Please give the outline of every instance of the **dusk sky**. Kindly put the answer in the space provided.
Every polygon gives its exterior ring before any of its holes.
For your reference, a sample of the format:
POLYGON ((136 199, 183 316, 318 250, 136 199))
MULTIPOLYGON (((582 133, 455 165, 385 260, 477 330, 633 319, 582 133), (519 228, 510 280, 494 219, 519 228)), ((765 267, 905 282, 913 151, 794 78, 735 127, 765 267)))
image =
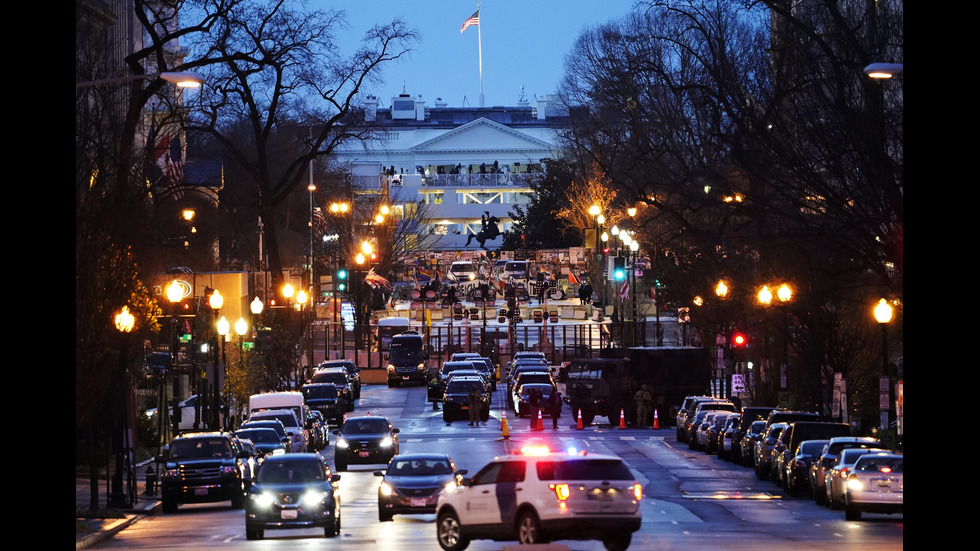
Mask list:
MULTIPOLYGON (((485 0, 479 5, 482 31, 483 89, 486 106, 516 106, 523 85, 527 100, 555 92, 564 73, 564 59, 583 29, 621 17, 629 12, 636 0, 567 0, 561 1, 485 0)), ((480 85, 478 28, 472 25, 461 34, 460 27, 477 9, 477 2, 469 0, 376 0, 354 2, 338 0, 310 0, 310 8, 345 10, 350 27, 345 40, 352 52, 364 32, 375 24, 389 22, 397 16, 419 32, 420 40, 411 46, 415 50, 409 57, 386 66, 382 73, 384 84, 365 91, 379 97, 383 106, 390 107, 390 99, 404 91, 414 97, 421 94, 428 107, 434 105, 436 98, 441 98, 451 107, 468 106, 479 106, 480 85)))

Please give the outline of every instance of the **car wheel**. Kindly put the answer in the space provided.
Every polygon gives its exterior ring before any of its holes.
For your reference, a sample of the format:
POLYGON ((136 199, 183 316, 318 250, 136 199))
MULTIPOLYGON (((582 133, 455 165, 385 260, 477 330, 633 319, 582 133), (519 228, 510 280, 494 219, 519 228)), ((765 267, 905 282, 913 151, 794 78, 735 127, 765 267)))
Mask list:
POLYGON ((447 409, 444 406, 443 413, 443 419, 447 424, 452 422, 453 418, 449 413, 447 409))
POLYGON ((339 458, 335 458, 335 462, 336 470, 339 472, 343 472, 347 470, 347 462, 339 458))
POLYGON ((549 541, 545 538, 540 526, 540 521, 534 512, 530 511, 525 511, 520 516, 518 520, 517 530, 518 540, 520 544, 535 544, 546 543, 549 541))
POLYGON ((861 520, 862 515, 860 510, 855 506, 851 504, 847 504, 845 507, 845 519, 849 521, 857 521, 861 520))
POLYGON ((462 536, 462 532, 460 523, 455 513, 451 512, 447 512, 440 515, 437 520, 437 540, 441 548, 446 551, 461 551, 467 547, 469 543, 468 539, 462 536))
POLYGON ((234 509, 239 509, 244 508, 245 504, 245 495, 244 490, 240 493, 236 492, 233 496, 231 500, 231 507, 234 509))
POLYGON ((252 530, 246 529, 246 540, 258 540, 263 538, 264 532, 261 530, 252 530))
POLYGON ((393 514, 389 512, 385 509, 381 503, 379 503, 378 512, 378 517, 380 522, 388 522, 393 520, 393 514))
POLYGON ((603 540, 603 545, 607 551, 625 551, 629 546, 631 542, 631 533, 625 534, 607 538, 603 540))

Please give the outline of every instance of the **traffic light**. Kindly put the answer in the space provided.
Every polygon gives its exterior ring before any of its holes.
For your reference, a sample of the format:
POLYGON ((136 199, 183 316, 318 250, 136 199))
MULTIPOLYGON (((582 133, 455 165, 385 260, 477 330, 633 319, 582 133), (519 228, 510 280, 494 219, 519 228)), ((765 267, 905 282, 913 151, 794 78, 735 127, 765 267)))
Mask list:
POLYGON ((739 348, 744 348, 747 344, 747 338, 745 334, 740 332, 736 332, 732 338, 732 343, 734 347, 739 348))
POLYGON ((614 261, 613 272, 613 276, 614 280, 619 281, 625 280, 626 276, 625 257, 616 257, 612 260, 614 261))
POLYGON ((336 291, 342 292, 347 290, 348 276, 348 271, 344 267, 339 267, 336 272, 336 275, 334 279, 335 287, 336 291))

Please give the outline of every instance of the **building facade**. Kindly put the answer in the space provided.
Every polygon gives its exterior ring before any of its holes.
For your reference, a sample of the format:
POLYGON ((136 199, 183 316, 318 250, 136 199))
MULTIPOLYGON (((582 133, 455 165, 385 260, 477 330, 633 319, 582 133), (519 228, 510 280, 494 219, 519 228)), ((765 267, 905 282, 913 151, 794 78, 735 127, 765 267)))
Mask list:
POLYGON ((569 124, 569 110, 562 107, 555 97, 549 96, 530 102, 522 100, 514 107, 449 107, 439 99, 430 108, 422 98, 403 94, 391 99, 390 107, 382 107, 378 98, 368 97, 364 105, 364 123, 372 127, 371 138, 344 143, 335 152, 334 162, 349 168, 355 193, 377 193, 386 196, 396 217, 420 217, 422 230, 416 240, 409 240, 406 247, 421 250, 475 250, 500 248, 503 233, 511 229, 514 206, 527 202, 534 191, 532 183, 543 175, 543 160, 560 156, 559 130, 569 124), (501 234, 480 242, 479 237, 486 224, 495 224, 501 234))

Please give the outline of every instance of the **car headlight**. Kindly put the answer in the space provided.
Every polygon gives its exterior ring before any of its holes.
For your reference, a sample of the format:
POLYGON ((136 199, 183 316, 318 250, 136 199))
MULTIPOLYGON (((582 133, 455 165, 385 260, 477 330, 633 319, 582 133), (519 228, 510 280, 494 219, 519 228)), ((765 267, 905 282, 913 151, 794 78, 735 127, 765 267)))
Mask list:
POLYGON ((335 443, 335 447, 338 448, 348 448, 348 442, 343 438, 338 438, 335 443))
POLYGON ((387 370, 390 371, 394 371, 395 367, 393 364, 388 364, 387 366, 387 370))
POLYGON ((302 497, 302 504, 307 507, 320 506, 328 496, 328 492, 321 490, 308 490, 302 497))
POLYGON ((389 436, 384 436, 380 442, 380 446, 383 447, 391 447, 393 444, 393 439, 389 436))
POLYGON ((257 507, 264 508, 268 508, 274 503, 275 499, 274 495, 264 492, 260 492, 262 493, 250 494, 250 498, 257 507))
POLYGON ((382 496, 389 496, 393 494, 393 490, 389 484, 383 481, 379 486, 379 490, 382 496))

